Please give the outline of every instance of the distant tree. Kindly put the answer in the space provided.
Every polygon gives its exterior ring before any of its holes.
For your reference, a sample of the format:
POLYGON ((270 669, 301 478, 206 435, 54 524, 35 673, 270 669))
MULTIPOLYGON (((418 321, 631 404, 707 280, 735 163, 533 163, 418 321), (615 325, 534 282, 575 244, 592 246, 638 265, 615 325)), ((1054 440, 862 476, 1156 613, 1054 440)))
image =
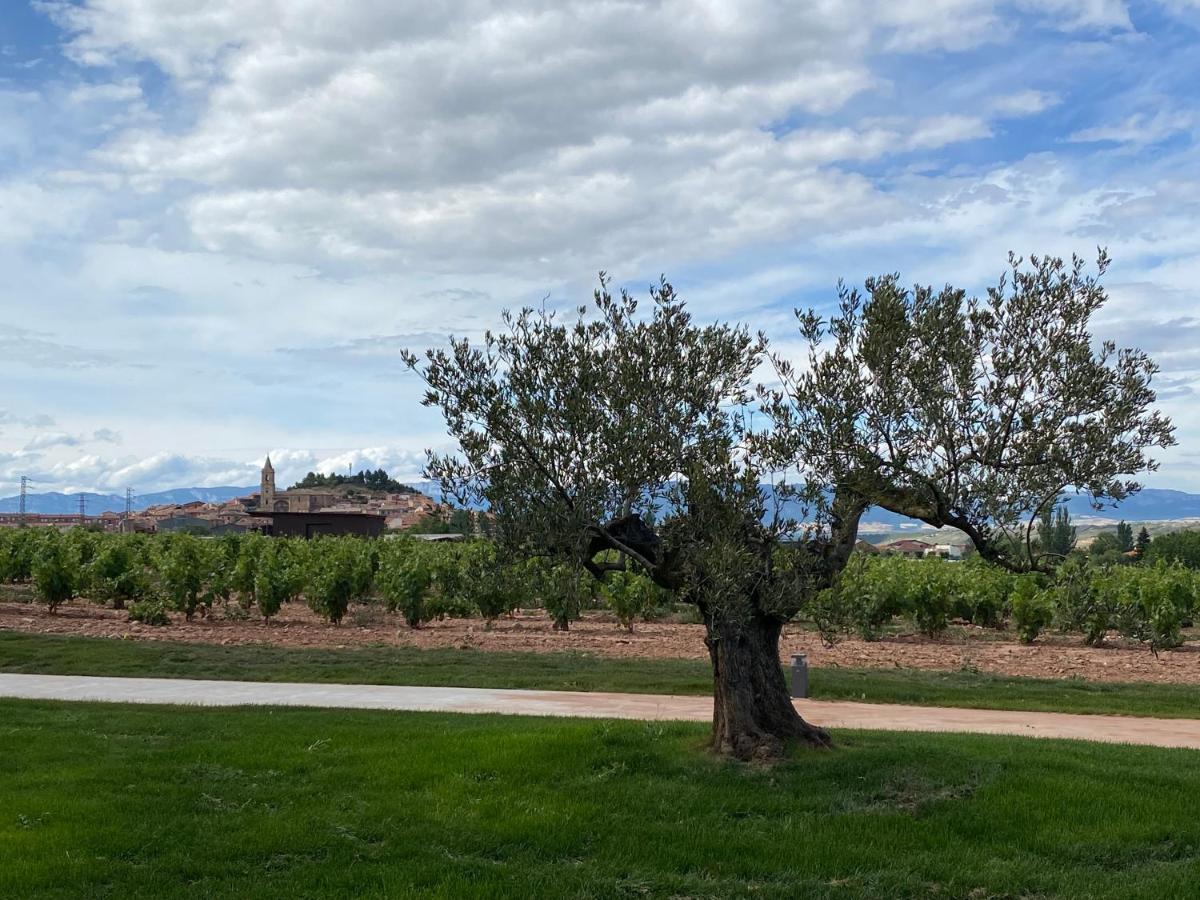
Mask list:
POLYGON ((1040 552, 1052 560, 1061 561, 1074 549, 1076 541, 1076 529, 1070 522, 1069 513, 1063 503, 1053 508, 1047 508, 1042 514, 1038 528, 1038 543, 1040 552))
POLYGON ((1123 520, 1118 523, 1116 531, 1116 537, 1118 545, 1117 549, 1121 552, 1125 552, 1134 549, 1134 538, 1132 526, 1123 520))
POLYGON ((1119 540, 1116 534, 1109 532, 1101 532, 1092 541, 1088 548, 1089 554, 1093 557, 1100 557, 1109 558, 1121 555, 1119 540))
POLYGON ((452 534, 473 535, 484 532, 484 522, 489 521, 487 516, 462 508, 443 509, 434 511, 423 517, 407 529, 408 534, 452 534))
POLYGON ((392 479, 385 470, 381 468, 376 470, 363 470, 354 475, 328 474, 309 472, 303 479, 292 485, 291 489, 303 489, 335 487, 345 485, 354 485, 361 486, 369 490, 391 493, 420 493, 417 489, 392 479))
POLYGON ((1152 540, 1147 528, 1143 526, 1138 533, 1134 547, 1136 557, 1139 561, 1144 558, 1148 548, 1151 546, 1152 540))
POLYGON ((1156 536, 1148 545, 1145 550, 1144 558, 1147 563, 1156 563, 1161 560, 1167 563, 1177 563, 1192 569, 1200 569, 1200 531, 1181 531, 1156 536))
POLYGON ((845 289, 831 322, 810 311, 797 314, 808 353, 801 367, 773 356, 779 389, 755 388, 753 376, 765 359, 765 341, 739 326, 695 324, 669 283, 655 287, 645 313, 629 294, 611 295, 604 277, 592 305, 565 322, 545 308, 504 314, 504 331, 404 359, 427 382, 426 405, 440 407, 459 452, 429 457, 426 473, 463 505, 485 504, 494 516, 498 548, 510 554, 541 556, 600 579, 635 562, 660 587, 699 608, 714 675, 713 749, 743 759, 776 757, 793 741, 826 747, 829 736, 797 715, 778 660, 781 627, 844 569, 857 537, 860 517, 870 505, 966 533, 983 558, 1018 571, 1051 568, 1033 548, 1032 533, 1041 510, 1071 487, 1099 502, 1122 500, 1140 487, 1125 477, 1153 466, 1148 449, 1173 443, 1171 423, 1152 409, 1154 365, 1144 353, 1095 343, 1089 322, 1106 297, 1080 261, 1034 258, 1026 265, 1012 258, 1009 276, 979 301, 954 288, 905 290, 894 276, 867 281, 866 296, 845 289), (761 484, 780 471, 794 475, 773 492, 807 507, 809 527, 769 514, 761 484), (746 412, 758 397, 757 430, 746 412), (669 510, 657 523, 648 518, 656 506, 669 510), (998 540, 1019 533, 1020 543, 998 540))

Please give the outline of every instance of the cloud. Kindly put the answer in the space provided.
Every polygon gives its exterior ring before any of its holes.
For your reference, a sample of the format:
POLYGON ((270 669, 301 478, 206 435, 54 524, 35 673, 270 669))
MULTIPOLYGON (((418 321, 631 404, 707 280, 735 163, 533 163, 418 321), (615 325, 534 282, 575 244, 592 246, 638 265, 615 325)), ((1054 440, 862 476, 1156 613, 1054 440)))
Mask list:
MULTIPOLYGON (((139 494, 181 487, 246 486, 258 484, 263 459, 241 460, 222 457, 163 452, 142 456, 128 455, 114 458, 92 453, 78 454, 66 459, 31 466, 34 457, 27 453, 0 455, 0 464, 21 462, 41 490, 116 492, 131 488, 139 494)), ((280 485, 285 486, 298 481, 309 471, 329 474, 383 468, 395 477, 406 480, 418 480, 424 463, 424 453, 394 445, 335 451, 277 448, 269 452, 280 485)), ((0 467, 0 486, 12 477, 0 467)))
POLYGON ((1091 127, 1077 131, 1068 136, 1067 140, 1076 143, 1109 142, 1113 143, 1143 145, 1158 143, 1178 134, 1193 130, 1197 122, 1196 114, 1189 112, 1159 112, 1151 116, 1138 112, 1117 123, 1091 127))
POLYGON ((16 425, 34 428, 46 428, 53 427, 55 423, 53 418, 43 413, 28 415, 19 415, 5 409, 0 409, 0 426, 7 425, 16 425))
MULTIPOLYGON (((791 152, 797 142, 777 140, 769 128, 783 119, 826 117, 880 84, 870 71, 866 48, 887 34, 905 48, 966 47, 990 40, 998 15, 990 2, 846 3, 814 11, 799 4, 698 5, 676 1, 642 6, 572 3, 388 8, 366 3, 323 4, 316 29, 310 4, 250 0, 152 8, 129 0, 107 0, 102 4, 51 4, 53 15, 73 36, 67 47, 79 62, 100 67, 126 59, 149 59, 183 85, 211 81, 189 125, 127 128, 97 151, 96 158, 143 190, 191 185, 178 207, 191 233, 210 252, 256 252, 265 258, 337 266, 406 267, 414 260, 461 272, 464 260, 481 270, 529 258, 560 266, 679 253, 719 254, 823 220, 848 198, 869 217, 877 198, 852 175, 813 167, 868 158, 867 151, 807 128, 834 156, 791 152)), ((948 114, 891 125, 865 134, 872 156, 927 150, 990 136, 989 124, 971 115, 948 114)))
POLYGON ((71 90, 68 96, 69 102, 75 104, 123 103, 141 99, 143 95, 140 84, 136 78, 126 78, 116 82, 104 82, 83 84, 71 90))
POLYGON ((57 447, 77 447, 90 442, 113 443, 119 443, 121 438, 117 432, 107 428, 102 428, 94 431, 91 436, 73 434, 65 432, 46 432, 35 435, 25 446, 25 451, 42 451, 57 447))
MULTIPOLYGON (((905 279, 980 289, 999 275, 1007 249, 1067 254, 1107 244, 1115 257, 1109 325, 1143 345, 1200 304, 1200 190, 1193 83, 1200 74, 1185 26, 1141 8, 1104 0, 903 0, 808 4, 778 2, 494 3, 439 4, 261 0, 149 3, 139 0, 57 0, 40 5, 61 28, 63 58, 0 86, 0 301, 12 326, 0 336, 0 371, 20 413, 46 409, 60 424, 42 424, 81 441, 39 449, 39 466, 77 484, 148 485, 227 478, 254 484, 263 447, 296 448, 296 474, 327 464, 419 468, 420 449, 444 439, 437 414, 419 407, 420 384, 398 364, 398 345, 424 346, 496 325, 500 308, 542 302, 560 308, 588 297, 601 267, 639 289, 665 271, 701 317, 745 320, 788 342, 791 304, 829 304, 836 280, 900 270, 905 279)), ((1163 398, 1181 406, 1195 383, 1186 347, 1161 344, 1163 398)), ((0 446, 12 453, 35 439, 33 424, 1 421, 0 446)))
POLYGON ((1020 0, 1016 5, 1020 9, 1040 16, 1043 22, 1064 31, 1090 30, 1109 31, 1132 31, 1133 27, 1126 4, 1120 0, 1020 0))
POLYGON ((74 447, 82 443, 82 439, 71 434, 60 432, 51 432, 37 435, 28 442, 24 449, 28 451, 36 451, 49 449, 55 447, 74 447))
POLYGON ((991 105, 992 111, 999 116, 1008 117, 1018 117, 1034 115, 1059 104, 1062 100, 1058 95, 1050 92, 1030 89, 996 98, 991 105))
POLYGON ((83 369, 117 364, 118 360, 110 354, 56 341, 50 333, 11 327, 0 333, 0 363, 19 363, 38 368, 83 369))

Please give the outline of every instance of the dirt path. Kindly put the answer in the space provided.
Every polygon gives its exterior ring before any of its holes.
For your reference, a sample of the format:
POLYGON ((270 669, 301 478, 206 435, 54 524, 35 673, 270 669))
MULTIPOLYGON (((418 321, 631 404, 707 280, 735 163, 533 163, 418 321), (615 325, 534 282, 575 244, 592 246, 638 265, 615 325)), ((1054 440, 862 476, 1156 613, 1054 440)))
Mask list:
MULTIPOLYGON (((0 696, 39 700, 159 703, 213 706, 258 705, 508 714, 566 717, 707 721, 713 716, 710 698, 623 694, 366 685, 299 684, 160 679, 0 674, 0 696)), ((796 707, 809 720, 829 728, 857 728, 877 730, 984 733, 1200 749, 1200 720, 1192 720, 923 707, 810 700, 797 700, 796 707)))
MULTIPOLYGON (((216 610, 210 617, 186 624, 179 615, 169 626, 153 627, 127 621, 126 613, 75 600, 53 615, 37 604, 0 601, 0 628, 28 632, 223 644, 267 643, 282 646, 338 648, 371 645, 471 648, 488 651, 549 652, 572 651, 617 658, 705 658, 702 625, 639 622, 633 634, 620 630, 609 615, 589 613, 566 633, 552 631, 550 619, 538 613, 499 619, 489 631, 480 620, 458 619, 433 622, 417 631, 407 628, 400 617, 376 607, 352 609, 342 627, 325 624, 303 605, 289 603, 269 628, 256 618, 233 620, 216 610)), ((793 653, 806 653, 813 667, 902 668, 954 671, 966 669, 998 674, 1050 678, 1077 677, 1093 681, 1183 683, 1200 684, 1200 642, 1192 641, 1181 649, 1154 656, 1143 647, 1086 648, 1078 636, 1049 635, 1030 646, 1019 644, 1009 635, 978 628, 957 628, 948 638, 935 642, 917 635, 900 635, 876 642, 845 640, 832 649, 824 648, 816 635, 797 626, 787 627, 781 649, 785 663, 793 653)))

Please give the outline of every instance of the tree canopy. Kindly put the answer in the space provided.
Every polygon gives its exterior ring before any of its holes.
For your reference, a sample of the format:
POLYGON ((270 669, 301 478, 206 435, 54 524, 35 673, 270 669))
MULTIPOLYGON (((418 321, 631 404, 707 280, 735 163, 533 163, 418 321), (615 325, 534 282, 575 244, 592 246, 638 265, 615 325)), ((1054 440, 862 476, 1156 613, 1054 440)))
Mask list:
POLYGON ((981 299, 951 287, 905 289, 896 275, 868 280, 862 292, 843 288, 829 320, 812 310, 796 311, 805 355, 797 362, 769 352, 766 339, 737 324, 697 324, 667 281, 652 287, 647 309, 624 290, 614 296, 604 273, 592 301, 569 316, 533 308, 503 314, 503 330, 404 357, 429 386, 423 402, 442 411, 458 452, 430 455, 426 473, 464 505, 487 504, 503 551, 548 556, 598 577, 633 568, 701 611, 714 672, 714 749, 743 758, 775 756, 791 739, 826 746, 828 735, 799 718, 789 700, 777 659, 780 629, 815 592, 833 585, 854 547, 861 515, 871 505, 966 533, 981 557, 1016 571, 1052 568, 1052 561, 1034 539, 1035 524, 1066 490, 1085 491, 1096 504, 1124 499, 1140 487, 1130 476, 1153 467, 1150 449, 1173 443, 1171 424, 1152 408, 1154 364, 1143 352, 1094 343, 1088 326, 1106 298, 1098 280, 1108 262, 1102 253, 1094 276, 1077 260, 1011 258, 1007 275, 981 299), (800 501, 807 515, 788 519, 767 496, 800 501), (775 371, 771 384, 754 381, 764 362, 775 371))
POLYGON ((293 485, 290 489, 333 487, 344 485, 352 485, 361 486, 369 490, 394 493, 418 493, 417 489, 392 479, 385 470, 381 468, 376 470, 360 470, 357 474, 349 475, 316 473, 310 472, 302 479, 293 485))

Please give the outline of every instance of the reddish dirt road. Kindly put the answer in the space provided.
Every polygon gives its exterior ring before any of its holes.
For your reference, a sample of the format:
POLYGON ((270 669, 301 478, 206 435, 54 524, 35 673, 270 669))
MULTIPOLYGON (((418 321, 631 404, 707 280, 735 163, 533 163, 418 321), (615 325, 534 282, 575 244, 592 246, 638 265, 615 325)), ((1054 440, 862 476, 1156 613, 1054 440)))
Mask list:
MULTIPOLYGON (((378 644, 421 647, 468 647, 488 651, 552 652, 573 651, 611 657, 704 658, 703 629, 699 625, 639 623, 634 633, 624 632, 607 614, 589 613, 566 633, 554 632, 547 616, 530 614, 498 620, 490 631, 481 620, 458 619, 433 622, 418 630, 407 629, 400 617, 377 608, 353 609, 339 628, 323 622, 303 605, 289 604, 268 628, 256 618, 234 621, 219 611, 188 624, 178 615, 169 626, 153 627, 127 621, 127 614, 75 600, 54 614, 31 603, 0 602, 0 629, 28 632, 224 644, 266 643, 302 647, 348 647, 378 644)), ((966 669, 999 674, 1052 678, 1075 677, 1098 681, 1144 681, 1200 684, 1200 642, 1155 657, 1142 647, 1088 648, 1075 636, 1051 636, 1027 647, 998 632, 969 628, 959 630, 936 642, 916 635, 900 635, 876 642, 845 640, 832 649, 823 647, 816 634, 790 625, 781 644, 785 662, 794 653, 806 653, 815 667, 884 668, 898 667, 956 671, 966 669)))

